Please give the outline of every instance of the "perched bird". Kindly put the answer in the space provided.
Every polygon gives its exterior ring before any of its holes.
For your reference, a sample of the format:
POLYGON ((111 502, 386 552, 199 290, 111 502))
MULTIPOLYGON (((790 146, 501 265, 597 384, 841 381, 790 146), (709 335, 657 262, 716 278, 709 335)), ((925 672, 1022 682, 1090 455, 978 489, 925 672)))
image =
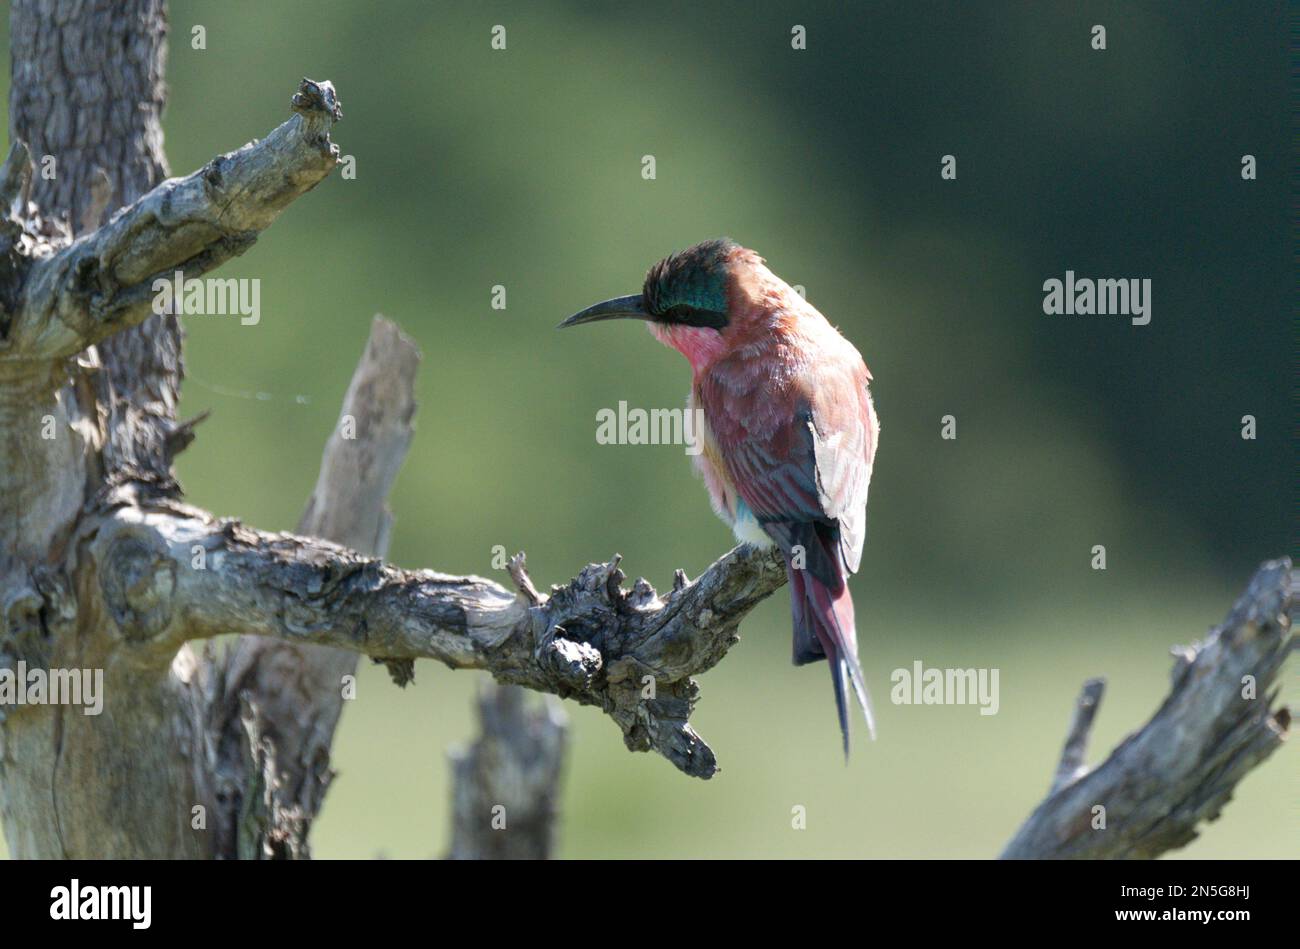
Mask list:
POLYGON ((846 692, 851 682, 874 738, 873 713, 857 653, 853 605, 846 579, 859 568, 864 538, 865 512, 879 426, 868 388, 871 376, 858 351, 811 305, 769 269, 757 254, 726 238, 704 242, 663 259, 649 270, 640 293, 600 302, 566 319, 561 327, 619 318, 645 319, 651 334, 686 357, 694 375, 688 410, 703 409, 702 451, 695 456, 716 512, 744 543, 778 547, 785 560, 791 592, 794 661, 797 666, 825 658, 829 661, 846 757, 849 746, 846 692))

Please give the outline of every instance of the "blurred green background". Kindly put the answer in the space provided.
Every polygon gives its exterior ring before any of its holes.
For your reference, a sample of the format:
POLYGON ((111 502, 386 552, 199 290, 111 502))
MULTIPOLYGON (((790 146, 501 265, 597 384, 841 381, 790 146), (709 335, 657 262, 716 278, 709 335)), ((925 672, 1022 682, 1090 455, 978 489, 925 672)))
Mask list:
MULTIPOLYGON (((742 643, 702 680, 696 726, 717 751, 724 771, 708 784, 686 778, 657 756, 628 754, 613 723, 574 706, 559 850, 565 856, 992 857, 1047 790, 1076 692, 1089 675, 1109 678, 1092 748, 1096 759, 1153 712, 1168 688, 1169 646, 1197 638, 1222 617, 1259 562, 1290 550, 1294 467, 1289 362, 1294 275, 1289 228, 1285 22, 1282 4, 725 4, 172 2, 166 147, 174 175, 186 173, 282 122, 300 76, 334 80, 346 115, 333 137, 356 162, 356 180, 334 176, 296 204, 224 276, 261 278, 262 323, 189 320, 184 413, 214 412, 178 467, 193 502, 269 529, 292 529, 314 482, 320 454, 375 311, 395 319, 423 348, 417 437, 391 499, 397 521, 390 557, 401 565, 490 575, 493 545, 525 550, 538 585, 567 580, 583 563, 620 551, 627 571, 665 587, 677 566, 694 576, 732 545, 680 447, 596 445, 598 408, 681 406, 690 382, 686 363, 630 322, 560 335, 554 323, 597 299, 638 290, 646 267, 670 251, 725 233, 758 250, 856 343, 872 370, 883 429, 862 571, 854 582, 863 659, 878 706, 880 737, 843 765, 826 667, 791 667, 787 594, 781 590, 742 626, 742 643), (1045 317, 1041 282, 1065 273, 1153 280, 1153 321, 1143 328, 1116 317, 1045 317), (920 658, 927 666, 1000 668, 1001 711, 889 704, 889 673, 920 658), (1091 24, 1107 26, 1108 50, 1090 49, 1091 24), (940 180, 943 154, 957 156, 958 180, 940 180), (1245 153, 1258 157, 1258 181, 1240 179, 1245 153), (1108 570, 1090 569, 1092 545, 1105 544, 1108 570), (807 50, 791 50, 791 25, 807 27, 807 50), (1258 418, 1258 440, 1239 437, 1244 414, 1258 418), (493 25, 507 27, 507 50, 489 49, 493 25), (939 438, 945 414, 957 416, 958 439, 939 438), (495 284, 507 287, 508 309, 489 307, 495 284), (193 25, 206 27, 207 50, 190 48, 193 25), (791 829, 793 806, 807 807, 807 830, 791 829), (641 179, 644 154, 656 156, 657 180, 641 179)), ((317 856, 438 856, 448 847, 448 746, 472 736, 475 675, 424 663, 405 692, 368 664, 334 750, 339 776, 313 835, 317 856)), ((1247 778, 1223 815, 1182 856, 1294 857, 1299 851, 1296 755, 1285 751, 1247 778)))

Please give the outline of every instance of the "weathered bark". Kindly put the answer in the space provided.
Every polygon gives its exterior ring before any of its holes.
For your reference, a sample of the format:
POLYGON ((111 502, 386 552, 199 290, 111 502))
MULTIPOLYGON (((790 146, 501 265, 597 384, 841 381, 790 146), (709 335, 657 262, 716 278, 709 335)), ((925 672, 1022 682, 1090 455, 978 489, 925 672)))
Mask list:
POLYGON ((691 676, 712 667, 737 640, 737 625, 754 605, 784 583, 784 567, 774 553, 741 546, 723 557, 692 583, 680 575, 674 590, 661 600, 644 579, 624 591, 618 560, 586 566, 576 579, 544 596, 533 590, 518 558, 513 568, 522 589, 514 593, 485 578, 405 570, 315 538, 256 530, 179 503, 134 496, 97 519, 95 536, 85 541, 84 557, 97 566, 103 607, 126 639, 162 658, 188 640, 217 637, 233 629, 294 644, 313 644, 352 650, 388 662, 399 682, 411 678, 411 660, 432 657, 453 668, 485 669, 499 680, 601 707, 620 727, 631 750, 656 750, 688 774, 708 779, 717 771, 715 757, 688 723, 698 693, 691 676))
POLYGON ((472 745, 449 754, 454 769, 451 859, 547 859, 552 855, 555 839, 559 781, 566 735, 565 715, 556 700, 548 696, 538 703, 529 703, 526 692, 518 687, 487 684, 480 691, 477 710, 482 732, 472 745))
POLYGON ((1116 748, 1104 763, 1089 772, 1084 765, 1088 735, 1104 685, 1099 679, 1087 682, 1079 699, 1050 793, 1006 847, 1003 858, 1151 858, 1191 842, 1201 821, 1215 820, 1242 778, 1283 744, 1290 722, 1290 709, 1277 704, 1280 672, 1286 659, 1297 647, 1292 624, 1299 578, 1285 559, 1264 564, 1222 623, 1199 645, 1176 650, 1172 691, 1150 721, 1116 748))
MULTIPOLYGON (((61 569, 69 537, 87 502, 105 481, 128 472, 164 490, 170 489, 170 457, 187 435, 174 421, 180 370, 180 330, 174 319, 159 317, 64 366, 47 360, 14 360, 11 342, 22 307, 17 304, 29 267, 64 246, 71 235, 95 228, 110 200, 123 204, 137 198, 167 174, 160 146, 165 24, 161 1, 42 3, 14 0, 11 16, 12 70, 10 140, 27 143, 45 174, 30 175, 20 147, 5 177, 18 182, 18 219, 8 221, 1 251, 6 284, 0 321, 0 429, 7 463, 0 486, 0 529, 8 635, 0 663, 34 654, 47 666, 105 665, 106 690, 131 696, 137 671, 109 660, 99 636, 78 637, 78 631, 102 629, 102 617, 79 609, 69 575, 61 569), (53 419, 56 437, 41 437, 53 419)), ((176 743, 158 740, 159 733, 184 732, 191 712, 180 681, 165 671, 151 675, 130 715, 122 716, 112 736, 83 716, 56 708, 28 708, 10 715, 0 731, 0 808, 13 855, 132 852, 131 829, 148 819, 159 846, 179 856, 201 852, 185 827, 187 807, 159 813, 147 798, 192 803, 198 794, 176 743), (123 794, 110 784, 129 768, 149 777, 143 794, 123 794), (119 815, 103 827, 95 823, 113 810, 119 815)))
MULTIPOLYGON (((9 394, 0 399, 8 457, 26 459, 25 479, 11 479, 0 493, 0 541, 5 549, 42 559, 66 534, 82 507, 83 492, 93 490, 105 475, 127 468, 169 489, 169 452, 184 435, 174 424, 179 382, 181 332, 175 318, 159 317, 78 359, 77 367, 97 367, 95 372, 71 374, 81 385, 72 386, 67 371, 52 371, 48 361, 17 363, 7 358, 16 316, 12 303, 30 260, 97 226, 107 206, 132 202, 167 176, 160 121, 164 98, 165 8, 162 0, 91 0, 87 2, 14 0, 11 10, 11 77, 9 131, 11 142, 26 144, 42 173, 23 175, 17 228, 12 221, 6 237, 20 240, 21 224, 48 238, 19 260, 9 247, 1 247, 7 286, 0 316, 0 378, 9 394), (55 418, 60 438, 41 438, 45 418, 55 418), (80 441, 103 439, 89 450, 80 441)), ((26 171, 25 162, 17 161, 9 168, 15 174, 26 171)))
MULTIPOLYGON (((12 66, 9 128, 11 141, 24 142, 43 171, 31 178, 29 199, 46 220, 61 221, 74 236, 96 230, 109 210, 136 200, 168 176, 160 119, 165 99, 166 17, 164 0, 90 0, 86 2, 14 0, 11 17, 12 66)), ((169 468, 181 374, 181 329, 175 316, 155 316, 129 331, 107 339, 89 359, 101 367, 93 376, 95 407, 110 415, 103 426, 108 439, 102 453, 110 475, 124 469, 174 490, 169 468)), ((86 345, 77 339, 73 353, 86 345)))

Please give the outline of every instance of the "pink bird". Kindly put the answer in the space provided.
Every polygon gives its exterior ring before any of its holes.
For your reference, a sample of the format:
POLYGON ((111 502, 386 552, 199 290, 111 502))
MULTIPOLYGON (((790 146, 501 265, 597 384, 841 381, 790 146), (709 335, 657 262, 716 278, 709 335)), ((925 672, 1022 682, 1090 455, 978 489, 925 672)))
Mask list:
POLYGON ((853 606, 847 580, 859 568, 865 533, 865 511, 879 428, 869 389, 871 375, 857 350, 814 307, 768 269, 759 255, 725 238, 708 241, 666 258, 650 268, 641 293, 600 302, 563 321, 562 327, 615 318, 642 318, 656 338, 686 356, 694 375, 688 410, 703 409, 702 452, 695 456, 715 510, 742 543, 778 547, 785 560, 791 592, 794 663, 799 666, 824 658, 829 661, 846 757, 849 747, 846 693, 851 683, 874 739, 874 716, 858 657, 853 606))

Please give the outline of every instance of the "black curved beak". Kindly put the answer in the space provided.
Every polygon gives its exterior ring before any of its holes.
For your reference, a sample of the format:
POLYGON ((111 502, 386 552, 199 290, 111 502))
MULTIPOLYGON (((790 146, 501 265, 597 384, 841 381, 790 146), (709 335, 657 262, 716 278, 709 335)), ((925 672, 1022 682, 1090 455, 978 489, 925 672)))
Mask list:
POLYGON ((559 324, 557 328, 562 328, 604 320, 629 318, 634 319, 650 320, 654 317, 645 309, 641 293, 603 301, 587 308, 571 316, 559 324))

